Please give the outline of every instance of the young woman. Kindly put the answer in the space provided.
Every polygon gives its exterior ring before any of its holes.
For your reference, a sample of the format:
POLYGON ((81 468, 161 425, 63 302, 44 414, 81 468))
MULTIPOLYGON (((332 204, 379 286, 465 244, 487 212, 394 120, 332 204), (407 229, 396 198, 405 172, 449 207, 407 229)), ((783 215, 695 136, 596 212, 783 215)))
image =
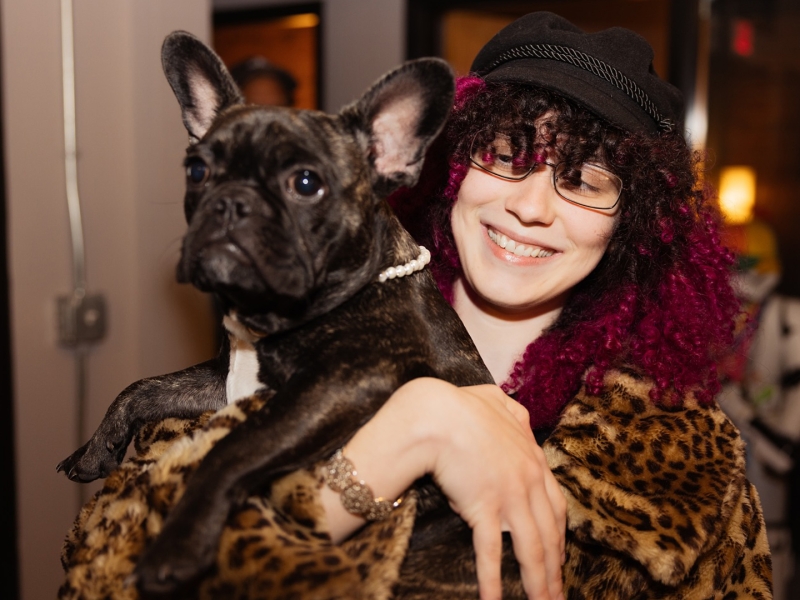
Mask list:
MULTIPOLYGON (((472 67, 476 75, 461 79, 453 116, 417 187, 394 199, 409 226, 433 251, 433 269, 441 288, 466 325, 498 385, 459 389, 437 380, 417 379, 399 390, 342 450, 377 497, 397 497, 417 477, 431 472, 457 510, 473 529, 482 599, 499 598, 501 533, 510 532, 529 598, 596 597, 720 597, 731 591, 750 597, 771 597, 769 558, 757 496, 743 475, 743 451, 738 435, 713 402, 719 387, 714 363, 731 340, 737 304, 728 282, 732 256, 719 243, 715 205, 697 180, 697 160, 681 135, 681 95, 652 71, 652 50, 641 37, 620 27, 589 35, 552 13, 532 13, 509 25, 483 48, 472 67)), ((342 507, 338 493, 323 487, 322 498, 335 541, 343 539, 365 522, 342 507)))
MULTIPOLYGON (((461 80, 452 117, 429 157, 420 184, 393 199, 410 227, 433 252, 433 274, 470 332, 497 384, 459 389, 429 377, 408 382, 329 462, 366 483, 353 514, 342 505, 343 493, 322 485, 321 506, 315 500, 320 478, 307 473, 305 483, 275 484, 270 502, 285 511, 278 516, 262 498, 253 498, 225 531, 216 570, 205 579, 202 597, 405 598, 447 597, 447 590, 414 579, 415 568, 402 563, 413 516, 413 502, 391 512, 386 524, 360 529, 365 519, 386 516, 387 502, 371 505, 375 498, 396 499, 417 477, 432 473, 456 511, 472 526, 481 599, 501 598, 500 560, 503 532, 509 532, 528 598, 540 600, 563 598, 771 598, 770 558, 758 498, 744 475, 744 449, 738 433, 713 401, 719 387, 714 363, 731 342, 738 306, 728 281, 733 257, 719 244, 715 206, 697 181, 697 163, 680 132, 680 94, 651 71, 652 49, 640 36, 619 27, 589 35, 552 13, 532 13, 508 26, 484 47, 473 64, 475 75, 461 80), (289 509, 298 521, 282 529, 289 509)), ((107 481, 106 492, 88 505, 69 537, 62 558, 69 573, 60 598, 105 596, 123 597, 120 586, 140 552, 147 527, 156 530, 183 472, 159 445, 161 439, 183 439, 181 424, 164 434, 153 428, 153 445, 164 458, 140 472, 131 460, 107 481)), ((192 450, 218 434, 216 424, 194 440, 192 450)), ((175 444, 179 459, 190 462, 196 455, 175 444)), ((220 428, 239 415, 221 410, 220 428)))

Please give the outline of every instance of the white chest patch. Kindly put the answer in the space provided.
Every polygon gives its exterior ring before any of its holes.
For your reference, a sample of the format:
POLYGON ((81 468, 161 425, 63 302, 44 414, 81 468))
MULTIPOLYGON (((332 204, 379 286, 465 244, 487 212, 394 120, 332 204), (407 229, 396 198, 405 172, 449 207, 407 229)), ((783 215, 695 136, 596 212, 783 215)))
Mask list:
POLYGON ((253 344, 255 340, 238 321, 230 317, 226 316, 223 322, 229 333, 230 347, 230 356, 229 369, 226 382, 226 389, 227 403, 230 404, 240 399, 251 395, 264 386, 258 381, 258 364, 256 352, 253 344))

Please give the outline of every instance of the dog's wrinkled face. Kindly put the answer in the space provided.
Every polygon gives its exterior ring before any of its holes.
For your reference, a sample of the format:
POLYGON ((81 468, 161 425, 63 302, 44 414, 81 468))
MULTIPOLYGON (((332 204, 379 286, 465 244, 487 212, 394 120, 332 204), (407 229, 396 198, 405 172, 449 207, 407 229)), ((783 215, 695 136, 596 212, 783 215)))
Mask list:
POLYGON ((304 305, 304 299, 326 292, 328 284, 368 268, 375 251, 373 227, 364 227, 376 210, 365 157, 355 137, 343 129, 338 119, 322 113, 252 106, 232 108, 219 119, 201 141, 190 147, 185 160, 186 176, 185 212, 189 226, 183 245, 178 277, 205 291, 215 292, 228 304, 244 314, 264 311, 264 306, 287 316, 304 305))
POLYGON ((179 279, 218 295, 225 310, 259 334, 268 334, 295 326, 334 308, 377 277, 381 263, 386 261, 387 223, 385 197, 399 187, 416 183, 427 147, 441 129, 450 109, 454 91, 453 72, 443 60, 427 59, 407 62, 380 79, 359 99, 336 115, 277 107, 247 106, 223 63, 211 49, 187 32, 172 32, 162 46, 162 66, 179 104, 191 144, 185 157, 186 181, 185 211, 188 224, 178 271, 179 279))

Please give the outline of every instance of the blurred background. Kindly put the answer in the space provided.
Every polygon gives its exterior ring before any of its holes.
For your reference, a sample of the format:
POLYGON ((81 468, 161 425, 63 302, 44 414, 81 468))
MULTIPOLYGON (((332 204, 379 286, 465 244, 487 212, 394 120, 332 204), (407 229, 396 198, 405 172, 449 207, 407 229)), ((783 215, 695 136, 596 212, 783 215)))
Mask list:
POLYGON ((321 0, 317 2, 247 0, 0 0, 0 103, 1 107, 0 216, 0 449, 5 484, 0 486, 3 561, 0 594, 5 599, 37 600, 54 597, 63 578, 59 560, 62 541, 80 507, 97 487, 76 485, 54 471, 56 464, 89 438, 113 398, 128 384, 142 377, 177 370, 211 357, 216 351, 214 312, 208 297, 173 281, 183 223, 181 162, 187 141, 176 102, 161 72, 159 49, 164 36, 174 29, 186 29, 212 44, 231 68, 251 101, 335 111, 358 96, 374 79, 406 58, 441 55, 464 75, 479 47, 513 18, 534 10, 553 10, 590 31, 620 24, 640 32, 655 47, 657 71, 682 89, 687 99, 686 136, 710 157, 706 180, 722 189, 732 223, 762 222, 771 227, 783 262, 778 292, 800 297, 800 264, 792 260, 800 248, 800 4, 793 0, 554 0, 548 2, 441 0, 321 0))

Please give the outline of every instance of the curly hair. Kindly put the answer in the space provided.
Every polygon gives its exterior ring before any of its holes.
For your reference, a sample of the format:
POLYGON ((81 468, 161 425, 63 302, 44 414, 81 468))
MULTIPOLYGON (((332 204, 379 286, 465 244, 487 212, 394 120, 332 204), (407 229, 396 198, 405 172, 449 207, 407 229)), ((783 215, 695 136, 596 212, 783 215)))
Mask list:
POLYGON ((396 193, 390 200, 400 218, 416 238, 432 247, 434 276, 446 299, 453 302, 453 282, 462 273, 450 223, 450 213, 469 165, 469 150, 476 136, 492 136, 496 131, 513 132, 515 144, 531 144, 530 152, 543 153, 557 148, 559 159, 577 165, 598 155, 624 181, 620 219, 600 264, 572 290, 557 320, 538 338, 530 343, 503 386, 529 410, 533 427, 554 424, 565 403, 585 384, 590 393, 600 393, 604 374, 611 368, 629 368, 653 379, 652 401, 675 405, 688 393, 709 404, 720 389, 715 363, 732 344, 734 319, 740 308, 730 283, 734 256, 720 244, 718 210, 709 190, 699 183, 700 156, 693 153, 680 133, 633 134, 606 123, 578 104, 547 90, 511 83, 487 83, 476 77, 459 78, 453 112, 444 132, 431 149, 418 186, 396 193))

